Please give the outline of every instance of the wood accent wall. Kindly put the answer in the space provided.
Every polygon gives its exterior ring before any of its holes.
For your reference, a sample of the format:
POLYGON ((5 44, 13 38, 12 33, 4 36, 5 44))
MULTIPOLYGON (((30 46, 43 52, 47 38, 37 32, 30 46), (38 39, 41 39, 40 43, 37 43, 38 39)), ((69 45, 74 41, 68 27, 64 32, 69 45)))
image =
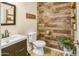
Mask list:
POLYGON ((69 37, 72 37, 70 38, 74 39, 74 33, 72 25, 72 23, 76 21, 76 19, 75 18, 71 18, 75 16, 73 12, 74 9, 72 8, 74 5, 74 3, 70 2, 39 2, 38 5, 37 9, 38 11, 38 15, 37 13, 38 17, 37 15, 38 23, 38 29, 37 27, 38 31, 38 39, 43 40, 46 42, 47 46, 54 48, 60 49, 58 45, 58 37, 62 35, 69 37))

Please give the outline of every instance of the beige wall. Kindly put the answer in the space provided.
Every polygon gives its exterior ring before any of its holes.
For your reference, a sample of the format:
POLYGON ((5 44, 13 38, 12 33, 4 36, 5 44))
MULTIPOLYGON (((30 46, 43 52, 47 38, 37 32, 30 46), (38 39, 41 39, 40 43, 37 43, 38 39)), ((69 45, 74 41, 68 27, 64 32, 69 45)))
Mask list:
MULTIPOLYGON (((76 31, 75 36, 76 40, 78 40, 79 42, 79 2, 77 2, 77 33, 76 31)), ((77 56, 79 56, 79 44, 77 47, 77 56)))
POLYGON ((36 31, 37 31, 37 19, 33 20, 29 19, 26 19, 26 13, 31 13, 37 15, 37 3, 33 2, 25 2, 27 3, 23 2, 19 2, 15 3, 11 3, 15 5, 16 5, 16 25, 2 26, 1 27, 1 33, 3 33, 5 29, 9 29, 7 30, 11 33, 10 34, 20 33, 21 34, 25 34, 29 32, 36 31))

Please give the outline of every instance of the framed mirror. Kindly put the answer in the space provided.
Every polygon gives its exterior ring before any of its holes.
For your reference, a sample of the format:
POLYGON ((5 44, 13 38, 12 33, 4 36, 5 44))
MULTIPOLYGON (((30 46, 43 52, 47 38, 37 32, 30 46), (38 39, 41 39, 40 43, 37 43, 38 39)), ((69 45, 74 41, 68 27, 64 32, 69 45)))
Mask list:
POLYGON ((1 12, 1 25, 15 25, 16 23, 16 6, 12 4, 5 2, 1 2, 0 4, 1 8, 0 6, 1 12))

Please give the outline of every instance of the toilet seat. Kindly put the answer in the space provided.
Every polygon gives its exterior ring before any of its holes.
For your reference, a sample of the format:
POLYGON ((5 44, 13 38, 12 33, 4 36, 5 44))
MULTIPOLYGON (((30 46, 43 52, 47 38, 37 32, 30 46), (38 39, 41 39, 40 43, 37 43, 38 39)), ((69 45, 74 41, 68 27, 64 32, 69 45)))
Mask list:
POLYGON ((43 47, 47 44, 45 42, 41 40, 38 40, 32 43, 37 47, 43 47))

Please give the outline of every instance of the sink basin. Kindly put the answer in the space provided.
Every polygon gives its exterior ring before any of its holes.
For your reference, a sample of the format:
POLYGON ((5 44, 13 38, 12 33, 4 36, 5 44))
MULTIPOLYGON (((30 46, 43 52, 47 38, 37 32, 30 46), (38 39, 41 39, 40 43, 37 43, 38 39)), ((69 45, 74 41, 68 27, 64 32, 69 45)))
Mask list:
POLYGON ((1 48, 4 48, 13 44, 23 40, 27 38, 27 37, 22 35, 16 34, 18 35, 13 35, 9 37, 1 39, 1 48))

